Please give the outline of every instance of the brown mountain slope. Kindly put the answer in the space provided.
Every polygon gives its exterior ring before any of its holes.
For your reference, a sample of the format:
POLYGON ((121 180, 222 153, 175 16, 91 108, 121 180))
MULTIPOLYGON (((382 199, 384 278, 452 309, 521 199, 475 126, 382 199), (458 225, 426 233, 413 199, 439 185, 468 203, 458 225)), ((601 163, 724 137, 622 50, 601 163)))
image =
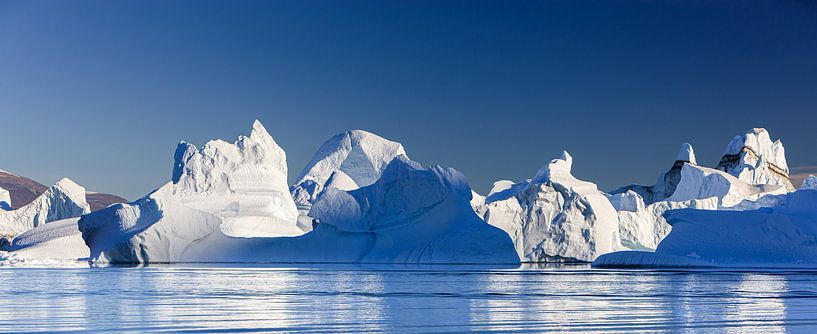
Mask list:
MULTIPOLYGON (((30 203, 37 197, 46 191, 48 187, 28 178, 0 170, 0 187, 9 191, 11 199, 11 205, 12 209, 17 209, 30 203)), ((101 193, 94 193, 88 192, 86 195, 86 201, 90 204, 92 212, 105 207, 111 204, 128 202, 127 200, 118 196, 101 193)))

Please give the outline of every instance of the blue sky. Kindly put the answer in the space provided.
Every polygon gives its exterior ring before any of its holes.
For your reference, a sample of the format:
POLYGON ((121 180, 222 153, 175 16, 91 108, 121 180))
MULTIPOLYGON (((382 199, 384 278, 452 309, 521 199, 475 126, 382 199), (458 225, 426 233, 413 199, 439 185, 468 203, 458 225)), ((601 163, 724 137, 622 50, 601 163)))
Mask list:
POLYGON ((287 153, 292 180, 324 140, 336 133, 359 127, 403 143, 413 160, 454 167, 466 174, 473 188, 484 193, 496 179, 521 180, 532 176, 544 163, 567 149, 574 157, 574 174, 607 190, 633 182, 650 183, 671 165, 681 142, 692 142, 701 164, 715 165, 730 138, 752 127, 765 127, 786 145, 789 164, 807 172, 817 167, 817 4, 807 1, 752 2, 606 1, 118 1, 0 1, 0 130, 3 146, 0 167, 50 184, 65 175, 93 190, 120 194, 133 200, 169 180, 175 143, 183 139, 200 145, 210 138, 232 139, 249 130, 253 119, 260 119, 287 153))

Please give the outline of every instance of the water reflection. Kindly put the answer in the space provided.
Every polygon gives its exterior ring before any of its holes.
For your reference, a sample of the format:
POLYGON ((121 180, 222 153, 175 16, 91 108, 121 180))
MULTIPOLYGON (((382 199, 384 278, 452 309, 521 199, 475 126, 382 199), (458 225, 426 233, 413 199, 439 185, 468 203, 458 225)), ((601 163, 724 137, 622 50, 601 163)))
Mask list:
POLYGON ((817 274, 808 272, 629 271, 597 270, 584 266, 528 266, 520 268, 352 266, 216 267, 153 266, 130 268, 37 269, 0 268, 0 329, 18 331, 94 330, 105 331, 117 329, 137 332, 166 330, 217 331, 440 332, 463 331, 568 331, 629 332, 647 331, 752 333, 811 332, 817 330, 817 274))

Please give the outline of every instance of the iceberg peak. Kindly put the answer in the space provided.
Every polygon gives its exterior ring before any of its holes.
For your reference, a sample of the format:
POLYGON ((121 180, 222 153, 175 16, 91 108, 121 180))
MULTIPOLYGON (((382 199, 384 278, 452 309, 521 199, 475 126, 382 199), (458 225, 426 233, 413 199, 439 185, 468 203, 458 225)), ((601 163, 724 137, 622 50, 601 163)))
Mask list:
POLYGON ((681 162, 686 162, 695 165, 697 164, 696 159, 692 145, 688 143, 683 143, 680 148, 678 153, 676 157, 676 162, 680 161, 681 162))
POLYGON ((809 175, 809 176, 805 178, 800 188, 801 189, 806 189, 817 190, 817 176, 813 175, 809 175))
POLYGON ((321 145, 309 163, 301 172, 291 190, 292 195, 302 215, 306 215, 312 205, 323 190, 332 175, 339 171, 352 182, 344 182, 346 186, 364 187, 375 183, 381 176, 386 167, 395 157, 407 155, 401 143, 388 140, 373 133, 362 130, 351 130, 333 136, 321 145))
POLYGON ((728 173, 749 184, 769 184, 782 185, 789 190, 795 190, 789 178, 789 170, 785 156, 785 148, 780 140, 772 141, 767 130, 762 128, 753 128, 745 133, 734 137, 727 146, 717 168, 728 173))

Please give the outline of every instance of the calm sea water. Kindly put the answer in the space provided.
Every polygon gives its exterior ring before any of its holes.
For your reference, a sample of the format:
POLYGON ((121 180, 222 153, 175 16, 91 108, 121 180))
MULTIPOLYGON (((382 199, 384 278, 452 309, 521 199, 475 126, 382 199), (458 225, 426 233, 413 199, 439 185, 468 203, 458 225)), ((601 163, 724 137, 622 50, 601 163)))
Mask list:
POLYGON ((0 268, 0 331, 118 331, 263 332, 275 331, 312 332, 439 332, 487 331, 522 332, 527 331, 656 332, 723 332, 738 333, 817 332, 817 272, 659 271, 633 271, 597 270, 584 266, 524 266, 519 268, 346 266, 293 266, 280 267, 172 266, 52 269, 0 268))

